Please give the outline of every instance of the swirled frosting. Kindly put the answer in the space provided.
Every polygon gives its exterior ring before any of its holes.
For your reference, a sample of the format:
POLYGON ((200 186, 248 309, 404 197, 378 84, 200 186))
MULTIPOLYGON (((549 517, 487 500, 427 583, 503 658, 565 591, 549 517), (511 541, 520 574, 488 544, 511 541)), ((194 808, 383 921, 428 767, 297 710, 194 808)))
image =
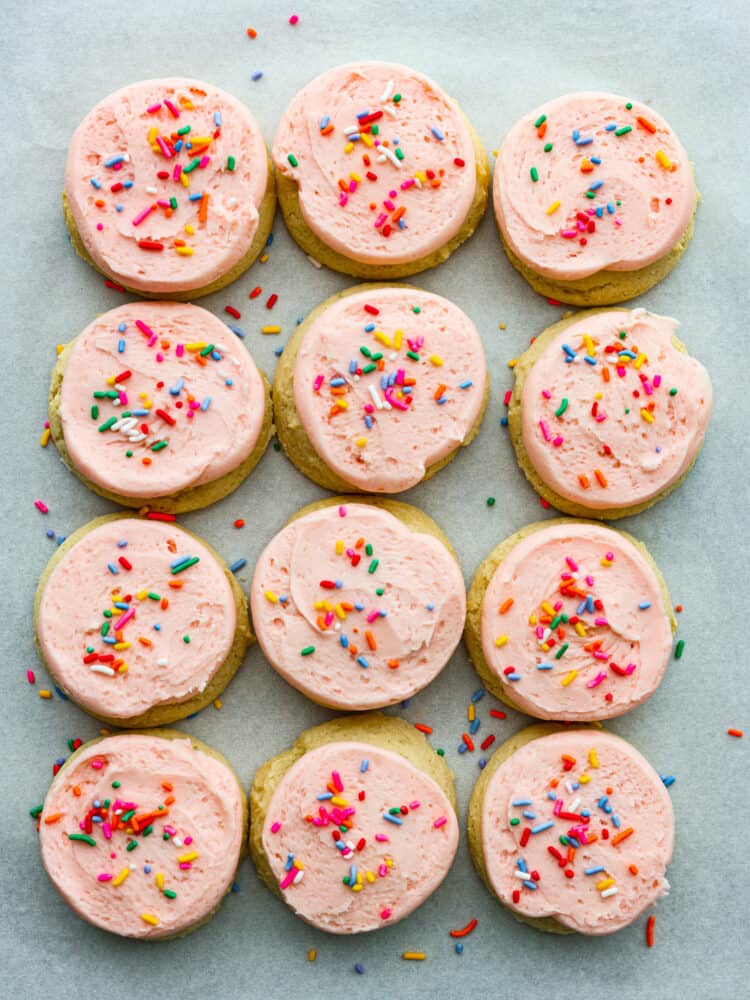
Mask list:
POLYGON ((313 699, 334 708, 360 710, 384 707, 414 695, 439 673, 459 643, 465 616, 465 591, 460 567, 444 545, 431 535, 413 532, 393 514, 369 505, 355 503, 319 509, 291 522, 271 541, 259 558, 251 587, 251 606, 254 628, 267 659, 287 681, 313 699))
POLYGON ((461 229, 472 203, 476 185, 476 157, 468 125, 454 102, 431 79, 404 66, 381 62, 365 62, 335 67, 316 78, 295 95, 278 127, 272 154, 277 171, 296 182, 300 209, 306 224, 325 244, 350 259, 374 265, 410 262, 426 256, 443 246, 461 229))
POLYGON ((557 98, 529 113, 513 127, 502 142, 495 170, 493 190, 494 211, 504 238, 517 258, 537 273, 558 280, 579 279, 603 270, 628 271, 644 268, 667 254, 687 229, 695 207, 697 192, 688 156, 677 136, 663 118, 646 105, 607 93, 583 92, 557 98))
POLYGON ((303 920, 330 933, 349 934, 372 930, 397 922, 418 907, 441 884, 452 863, 458 843, 458 821, 451 805, 438 784, 399 754, 359 742, 334 742, 307 752, 288 769, 272 796, 263 824, 263 849, 285 900, 303 920))
POLYGON ((267 154, 260 128, 249 110, 235 98, 215 86, 186 78, 166 78, 139 82, 123 88, 99 102, 77 128, 69 146, 64 189, 80 238, 95 264, 110 277, 135 291, 167 294, 205 287, 226 274, 248 253, 259 223, 259 210, 268 182, 267 154))
POLYGON ((39 829, 42 860, 51 879, 67 903, 83 919, 106 931, 128 937, 157 939, 179 934, 210 915, 231 886, 243 843, 243 792, 226 763, 191 745, 190 740, 122 733, 87 746, 55 777, 45 800, 39 829))

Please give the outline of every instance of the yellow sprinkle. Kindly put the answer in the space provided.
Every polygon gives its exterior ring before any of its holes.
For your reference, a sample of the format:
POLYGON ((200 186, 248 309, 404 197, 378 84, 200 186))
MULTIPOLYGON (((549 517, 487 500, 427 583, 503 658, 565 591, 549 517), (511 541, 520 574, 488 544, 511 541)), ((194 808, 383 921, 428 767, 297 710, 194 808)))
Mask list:
MULTIPOLYGON (((148 592, 144 590, 136 592, 136 599, 140 601, 147 599, 148 592)), ((117 613, 114 611, 113 609, 113 613, 117 613)))
POLYGON ((545 612, 547 614, 554 618, 556 614, 555 609, 547 602, 542 602, 542 608, 545 612))
POLYGON ((180 179, 184 187, 189 187, 190 183, 190 176, 183 171, 181 174, 180 179))
POLYGON ((357 438, 355 444, 356 442, 357 447, 362 448, 366 446, 367 442, 367 438, 365 437, 360 437, 358 438, 357 438))
POLYGON ((560 205, 560 200, 555 200, 557 201, 552 202, 546 210, 546 215, 551 215, 559 209, 560 205))
POLYGON ((351 886, 352 891, 357 892, 361 891, 363 887, 362 884, 358 882, 355 885, 351 886))
POLYGON ((191 143, 194 148, 197 145, 209 145, 212 141, 212 136, 203 136, 195 137, 191 136, 191 143))
POLYGON ((385 857, 385 863, 388 868, 392 868, 394 864, 393 859, 389 857, 385 857))
POLYGON ((337 555, 343 554, 344 548, 344 543, 341 539, 336 541, 335 546, 335 551, 337 555))
POLYGON ((595 398, 596 400, 600 400, 603 398, 603 394, 602 392, 599 392, 595 393, 595 398))
POLYGON ((578 635, 582 637, 585 637, 587 633, 585 627, 583 623, 579 621, 574 627, 578 635))
POLYGON ((349 173, 350 178, 360 184, 362 180, 361 176, 354 172, 350 172, 350 175, 349 173))
POLYGON ((493 157, 497 157, 498 155, 498 151, 497 149, 493 149, 492 152, 493 157))
POLYGON ((362 873, 358 871, 357 880, 357 884, 362 887, 363 878, 362 873))
POLYGON ((203 341, 201 342, 193 342, 184 345, 186 350, 192 352, 196 352, 201 350, 208 346, 207 342, 203 341))
POLYGON ((615 884, 615 879, 611 878, 605 878, 596 884, 597 891, 603 891, 615 884))
POLYGON ((188 246, 180 246, 175 248, 178 255, 183 256, 192 256, 194 252, 193 248, 188 246))
POLYGON ((640 369, 644 362, 647 361, 647 356, 641 352, 634 361, 633 365, 636 369, 640 369))
POLYGON ((347 142, 344 147, 344 152, 347 154, 351 153, 355 145, 351 142, 347 142))
POLYGON ((339 796, 333 796, 330 801, 334 805, 346 808, 348 805, 348 800, 345 799, 339 796))
POLYGON ((417 961, 422 961, 426 959, 426 952, 412 952, 406 951, 402 953, 402 957, 404 960, 417 961))
POLYGON ((156 137, 158 133, 158 130, 156 126, 152 126, 148 131, 147 136, 147 140, 149 144, 154 145, 156 144, 156 137))
POLYGON ((580 784, 588 784, 591 780, 591 776, 588 774, 581 774, 578 779, 580 784))
POLYGON ((51 433, 50 428, 45 428, 40 438, 40 444, 42 448, 47 447, 50 439, 51 433))
POLYGON ((123 883, 130 873, 129 868, 123 868, 119 873, 112 881, 112 886, 118 886, 123 883))
POLYGON ((325 602, 321 601, 316 601, 313 605, 314 610, 324 610, 325 606, 325 602))
POLYGON ((118 642, 113 645, 114 650, 119 651, 125 650, 131 648, 131 642, 118 642))
POLYGON ((469 703, 467 710, 467 718, 469 722, 474 722, 476 712, 474 703, 469 703))
POLYGON ((589 356, 593 357, 595 354, 595 347, 592 338, 587 333, 583 338, 586 349, 589 356))
POLYGON ((360 133, 360 138, 368 148, 374 148, 374 141, 370 135, 365 132, 360 133))
POLYGON ((195 231, 194 226, 190 224, 186 224, 184 228, 185 233, 189 235, 194 235, 195 231))
POLYGON ((281 326, 269 325, 271 326, 264 326, 261 330, 262 334, 267 335, 273 334, 273 335, 281 333, 281 326))
POLYGON ((392 341, 390 337, 382 331, 377 330, 373 334, 374 338, 380 343, 387 347, 394 346, 392 341))
POLYGON ((659 164, 663 169, 672 171, 674 167, 671 161, 668 157, 662 150, 658 150, 656 154, 656 159, 659 164))
POLYGON ((530 625, 536 625, 537 621, 537 617, 534 613, 530 614, 530 615, 528 620, 530 625))
POLYGON ((349 406, 348 401, 342 398, 338 398, 336 404, 340 410, 348 410, 349 406))
POLYGON ((647 408, 642 408, 640 412, 641 416, 643 420, 649 423, 653 423, 654 419, 653 415, 647 408))
POLYGON ((65 347, 66 346, 62 344, 58 344, 56 347, 56 351, 57 355, 60 355, 63 351, 65 347))
POLYGON ((578 675, 578 670, 573 669, 564 676, 561 681, 562 686, 567 687, 578 675))
POLYGON ((107 385, 112 386, 115 384, 115 380, 114 376, 110 376, 105 380, 107 385))
POLYGON ((508 642, 509 636, 507 635, 500 635, 495 640, 495 645, 499 648, 503 646, 508 642))
POLYGON ((599 766, 598 757, 595 749, 591 748, 588 753, 588 757, 589 765, 596 770, 599 766))
POLYGON ((152 926, 158 926, 159 922, 157 917, 155 915, 148 913, 142 913, 141 918, 144 922, 152 926))
POLYGON ((273 604, 278 603, 278 596, 273 592, 268 589, 265 593, 265 596, 268 601, 273 604))
POLYGON ((506 328, 506 324, 504 323, 500 323, 499 326, 500 330, 505 330, 506 328))
POLYGON ((52 692, 46 689, 40 689, 38 693, 40 698, 47 699, 52 699, 52 692))
POLYGON ((317 952, 316 949, 310 949, 308 952, 308 961, 313 962, 314 962, 317 956, 317 952))
POLYGON ((179 863, 184 863, 191 862, 199 857, 198 851, 192 851, 185 854, 179 855, 177 859, 179 863))
POLYGON ((547 643, 543 643, 541 647, 542 651, 545 652, 549 651, 550 647, 547 643))
POLYGON ((219 700, 218 698, 214 700, 213 704, 214 706, 217 711, 222 709, 223 703, 220 698, 219 700))
POLYGON ((347 616, 345 611, 340 603, 335 606, 334 610, 336 614, 341 620, 345 620, 347 616))
POLYGON ((512 359, 507 362, 507 367, 511 368, 512 369, 516 366, 518 359, 512 359))
POLYGON ((375 876, 373 872, 368 870, 366 873, 366 878, 369 883, 374 883, 375 881, 375 876))
POLYGON ((396 350, 400 350, 402 343, 403 332, 401 329, 397 329, 394 333, 393 345, 396 350))
POLYGON ((432 364, 439 367, 443 365, 443 360, 439 355, 432 354, 429 358, 432 364))
POLYGON ((609 567, 613 564, 611 560, 607 560, 606 558, 602 558, 601 561, 601 565, 605 567, 609 567))
POLYGON ((427 179, 426 174, 422 171, 415 171, 414 177, 423 183, 426 183, 427 179))
POLYGON ((155 877, 155 883, 157 887, 162 891, 164 887, 164 877, 163 873, 158 873, 155 877))

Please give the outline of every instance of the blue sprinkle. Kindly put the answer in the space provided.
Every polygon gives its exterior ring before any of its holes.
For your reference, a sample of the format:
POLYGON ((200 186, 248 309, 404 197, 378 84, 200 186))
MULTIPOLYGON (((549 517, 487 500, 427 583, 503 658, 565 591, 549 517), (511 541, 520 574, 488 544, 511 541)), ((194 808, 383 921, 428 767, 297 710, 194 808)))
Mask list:
POLYGON ((107 564, 108 568, 113 575, 117 575, 119 571, 118 572, 118 568, 112 563, 110 562, 107 564))
POLYGON ((587 137, 579 139, 575 144, 580 147, 586 146, 593 143, 593 137, 587 137))
POLYGON ((597 165, 600 165, 602 161, 600 157, 596 156, 591 156, 590 158, 591 162, 597 165))
POLYGON ((104 166, 109 168, 114 166, 123 162, 125 158, 123 154, 118 154, 104 161, 104 166))
POLYGON ((589 355, 585 355, 584 357, 584 361, 592 366, 597 364, 596 358, 589 355))
POLYGON ((358 611, 363 611, 365 607, 364 603, 357 601, 359 602, 355 602, 355 609, 358 611))
POLYGON ((362 975, 365 973, 365 969, 363 965, 361 963, 357 963, 354 965, 354 969, 357 974, 362 975))
POLYGON ((550 820, 531 828, 531 834, 537 834, 547 830, 553 826, 554 822, 550 820))
POLYGON ((458 747, 457 750, 459 754, 464 754, 467 752, 468 748, 466 744, 462 742, 458 747))
POLYGON ((225 380, 225 384, 228 388, 229 387, 233 386, 233 379, 229 378, 228 378, 226 379, 225 380))
POLYGON ((368 769, 369 765, 369 761, 366 757, 361 761, 360 768, 360 773, 365 773, 368 769))
POLYGON ((475 718, 471 723, 469 729, 470 734, 473 735, 477 732, 481 724, 481 720, 479 718, 475 718))
POLYGON ((530 810, 524 808, 522 815, 526 818, 532 820, 536 819, 536 814, 530 810))
POLYGON ((602 218, 604 213, 604 209, 603 206, 597 206, 595 210, 596 214, 598 218, 602 218))
POLYGON ((289 598, 285 595, 279 595, 279 602, 282 604, 286 604, 289 598))
POLYGON ((123 548, 127 547, 128 543, 127 539, 122 539, 117 542, 118 549, 119 548, 123 548))
POLYGON ((589 817, 591 814, 589 810, 587 809, 580 809, 580 814, 585 817, 589 817))
POLYGON ((126 323, 121 321, 118 325, 117 330, 121 333, 126 331, 127 327, 126 323))
POLYGON ((120 213, 124 210, 124 206, 122 204, 118 203, 115 207, 117 212, 120 213))
POLYGON ((150 411, 146 409, 135 409, 131 411, 133 416, 145 416, 149 415, 150 411))
POLYGON ((57 685, 53 685, 55 691, 60 698, 65 701, 68 701, 69 699, 66 693, 57 685))
POLYGON ((356 116, 358 120, 368 116, 370 113, 368 107, 357 114, 356 116))
POLYGON ((455 946, 455 950, 458 955, 460 955, 463 953, 464 947, 463 943, 459 941, 460 942, 456 942, 455 946))
POLYGON ((604 866, 598 865, 600 866, 596 866, 584 869, 584 874, 588 876, 598 874, 604 871, 604 866))
POLYGON ((203 399, 201 403, 200 408, 202 412, 206 412, 210 406, 212 399, 209 395, 203 399))
POLYGON ((150 873, 152 869, 150 865, 144 865, 144 873, 149 874, 151 874, 150 873))
POLYGON ((322 129, 326 128, 327 126, 330 122, 330 116, 326 115, 321 119, 321 121, 319 126, 321 130, 322 129))
POLYGON ((128 180, 124 182, 123 181, 123 186, 125 189, 129 189, 133 187, 134 182, 132 180, 128 180))
POLYGON ((532 805, 532 801, 528 799, 517 799, 512 802, 513 807, 521 807, 528 806, 532 805))
POLYGON ((608 202, 606 206, 607 208, 607 212, 610 214, 614 214, 615 210, 615 206, 612 202, 608 202))
POLYGON ((524 859, 519 857, 517 864, 519 870, 525 873, 528 873, 528 868, 524 859))
POLYGON ((121 610, 128 610, 130 605, 127 602, 119 601, 114 603, 114 607, 115 607, 121 610))
POLYGON ((100 182, 95 178, 91 178, 90 182, 93 187, 99 191, 102 187, 101 182, 100 182))
POLYGON ((589 185, 589 191, 596 191, 603 186, 603 180, 597 180, 589 185))
POLYGON ((333 387, 338 387, 346 384, 346 380, 342 377, 338 377, 330 380, 329 384, 333 387))
POLYGON ((280 357, 282 354, 284 349, 283 346, 275 349, 274 352, 275 356, 280 357))
POLYGON ((361 655, 357 657, 357 662, 361 667, 365 668, 369 668, 369 664, 364 656, 361 655))
POLYGON ((112 636, 102 637, 102 642, 106 644, 113 645, 117 642, 116 638, 112 636))
POLYGON ((611 123, 605 126, 605 130, 609 132, 614 131, 617 127, 616 123, 611 123))
POLYGON ((357 364, 356 360, 352 359, 349 364, 349 369, 348 369, 350 374, 355 374, 357 369, 357 364))
POLYGON ((619 828, 621 824, 621 822, 618 816, 613 814, 612 818, 612 822, 615 827, 615 828, 619 828))
POLYGON ((663 776, 662 774, 661 779, 665 787, 669 788, 676 780, 675 776, 671 775, 663 776))
POLYGON ((46 536, 51 539, 55 537, 55 533, 52 529, 48 529, 46 532, 46 536))
POLYGON ((504 416, 504 417, 501 418, 500 422, 501 426, 506 427, 508 426, 508 418, 504 416))
POLYGON ((125 349, 125 340, 121 338, 118 342, 117 350, 118 348, 118 353, 124 353, 125 349))
POLYGON ((212 351, 210 356, 213 360, 218 361, 222 360, 222 356, 221 355, 218 351, 214 350, 215 351, 212 351))
POLYGON ((638 606, 640 610, 646 610, 650 608, 651 607, 651 603, 647 601, 642 601, 644 602, 640 602, 638 606))
POLYGON ((357 869, 356 865, 351 865, 349 873, 349 884, 352 885, 356 884, 357 876, 357 869))
POLYGON ((155 623, 153 627, 154 627, 154 630, 159 631, 161 631, 161 625, 157 623, 155 623))
POLYGON ((235 881, 234 881, 231 886, 231 892, 237 894, 240 890, 240 886, 239 882, 235 881))
MULTIPOLYGON (((267 246, 271 246, 274 240, 274 236, 273 232, 271 232, 268 237, 265 244, 267 246)), ((300 321, 299 319, 298 322, 300 321)))
POLYGON ((174 396, 178 396, 182 390, 184 383, 184 379, 180 378, 175 385, 169 389, 169 393, 174 396))
POLYGON ((216 111, 213 116, 214 126, 221 126, 222 122, 221 117, 221 111, 216 111))
POLYGON ((434 603, 429 601, 426 605, 426 609, 429 611, 433 611, 435 607, 434 603))
POLYGON ((551 670, 553 669, 553 665, 548 663, 540 663, 536 665, 538 670, 551 670))
POLYGON ((335 588, 340 590, 343 586, 343 581, 339 579, 338 579, 334 581, 335 588))
POLYGON ((260 80, 263 76, 263 72, 261 71, 256 71, 256 72, 252 74, 251 78, 254 82, 260 80))
POLYGON ((403 825, 403 820, 397 816, 389 813, 382 814, 383 819, 396 825, 403 825))
POLYGON ((562 349, 569 359, 570 358, 572 360, 576 358, 576 353, 568 344, 563 344, 562 349))
POLYGON ((473 381, 471 380, 467 380, 459 384, 459 388, 462 389, 466 389, 472 386, 473 385, 473 381))
POLYGON ((474 693, 471 697, 471 702, 476 703, 482 699, 485 695, 485 689, 481 688, 474 692, 474 693))
POLYGON ((438 141, 442 141, 445 139, 445 135, 436 127, 432 125, 431 130, 433 135, 438 141))
POLYGON ((364 330, 366 332, 373 332, 376 328, 374 323, 369 323, 365 325, 364 330))
POLYGON ((512 681, 518 681, 521 679, 521 675, 515 672, 505 675, 506 679, 512 681))
POLYGON ((557 796, 556 795, 553 791, 551 791, 547 793, 547 798, 552 801, 556 801, 557 796))
POLYGON ((371 414, 367 414, 366 413, 364 423, 365 421, 365 426, 369 429, 371 429, 373 425, 373 422, 371 414))
POLYGON ((285 871, 290 871, 294 863, 294 855, 291 853, 289 853, 284 868, 285 871))
POLYGON ((535 890, 537 889, 537 885, 533 882, 528 880, 524 880, 522 883, 525 887, 531 890, 535 890))
POLYGON ((240 326, 233 325, 228 324, 229 329, 238 337, 243 340, 246 336, 245 332, 240 326))
POLYGON ((349 641, 347 637, 344 633, 341 633, 339 640, 342 647, 346 649, 349 645, 349 641))
POLYGON ((572 138, 574 142, 577 142, 579 138, 580 134, 579 130, 575 129, 572 133, 572 138))
POLYGON ((195 192, 188 196, 189 201, 193 202, 201 200, 202 196, 202 192, 195 192))
POLYGON ((487 761, 483 758, 480 758, 478 762, 478 766, 480 770, 483 770, 486 765, 487 761))
POLYGON ((446 403, 448 401, 448 397, 446 396, 441 396, 437 401, 438 405, 442 405, 446 403))
POLYGON ((579 841, 575 838, 571 836, 568 836, 568 843, 577 849, 580 845, 579 841))
POLYGON ((242 569, 247 563, 247 558, 240 558, 230 565, 230 571, 234 573, 242 569))
POLYGON ((170 563, 170 569, 174 568, 192 557, 189 553, 178 557, 170 563))

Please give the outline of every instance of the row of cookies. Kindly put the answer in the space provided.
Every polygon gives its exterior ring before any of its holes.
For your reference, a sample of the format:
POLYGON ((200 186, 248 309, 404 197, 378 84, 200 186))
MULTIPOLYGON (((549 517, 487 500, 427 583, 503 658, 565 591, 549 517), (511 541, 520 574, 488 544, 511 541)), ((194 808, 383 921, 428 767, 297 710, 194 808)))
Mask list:
MULTIPOLYGON (((290 233, 313 262, 359 278, 394 280, 438 265, 472 234, 485 211, 490 181, 488 157, 461 108, 424 74, 390 62, 363 62, 329 69, 294 96, 279 124, 270 157, 257 122, 241 102, 215 86, 188 79, 169 78, 135 83, 103 99, 83 120, 70 143, 63 199, 66 220, 75 249, 114 283, 146 297, 188 299, 214 292, 236 279, 261 253, 271 230, 277 195, 290 233)), ((506 255, 534 289, 557 300, 583 306, 610 305, 647 291, 675 266, 691 237, 698 194, 686 151, 667 122, 649 107, 611 94, 583 92, 557 98, 525 115, 507 134, 499 150, 493 184, 493 209, 506 255)))

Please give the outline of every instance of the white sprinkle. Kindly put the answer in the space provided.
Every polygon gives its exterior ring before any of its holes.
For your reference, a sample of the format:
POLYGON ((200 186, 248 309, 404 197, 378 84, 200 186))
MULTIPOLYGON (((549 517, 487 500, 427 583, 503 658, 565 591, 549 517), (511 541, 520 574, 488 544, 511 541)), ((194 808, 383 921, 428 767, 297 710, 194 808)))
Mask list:
POLYGON ((305 874, 304 870, 298 870, 297 874, 293 880, 293 884, 295 885, 299 884, 302 880, 305 874))
POLYGON ((617 886, 613 886, 601 892, 601 898, 607 898, 619 892, 617 886))
POLYGON ((147 186, 145 190, 146 190, 147 193, 152 194, 156 194, 157 192, 157 188, 153 186, 147 186))
POLYGON ((389 99, 393 90, 394 82, 391 78, 387 83, 384 91, 380 98, 380 102, 383 103, 389 99))
POLYGON ((375 386, 370 384, 368 388, 371 396, 376 407, 380 410, 384 409, 384 404, 379 395, 375 386))
POLYGON ((530 880, 530 872, 525 872, 518 870, 514 870, 513 875, 521 880, 530 880))
POLYGON ((569 811, 572 813, 576 813, 581 801, 581 797, 577 797, 571 805, 569 811))
POLYGON ((322 263, 318 261, 308 254, 307 256, 308 261, 317 269, 322 269, 322 263))
POLYGON ((391 104, 386 104, 383 108, 384 112, 393 118, 397 118, 397 113, 395 107, 391 104))
POLYGON ((399 170, 401 167, 401 161, 398 159, 390 148, 384 146, 380 146, 379 149, 383 156, 387 157, 399 170))
POLYGON ((167 658, 161 658, 157 660, 157 665, 162 666, 167 666, 168 662, 167 658))
POLYGON ((108 676, 115 676, 115 670, 103 664, 92 664, 89 671, 108 676))
POLYGON ((175 836, 172 837, 172 842, 174 846, 179 848, 183 846, 183 842, 179 837, 175 836))
POLYGON ((133 433, 128 436, 128 440, 132 443, 138 443, 145 439, 146 435, 139 431, 133 433))

